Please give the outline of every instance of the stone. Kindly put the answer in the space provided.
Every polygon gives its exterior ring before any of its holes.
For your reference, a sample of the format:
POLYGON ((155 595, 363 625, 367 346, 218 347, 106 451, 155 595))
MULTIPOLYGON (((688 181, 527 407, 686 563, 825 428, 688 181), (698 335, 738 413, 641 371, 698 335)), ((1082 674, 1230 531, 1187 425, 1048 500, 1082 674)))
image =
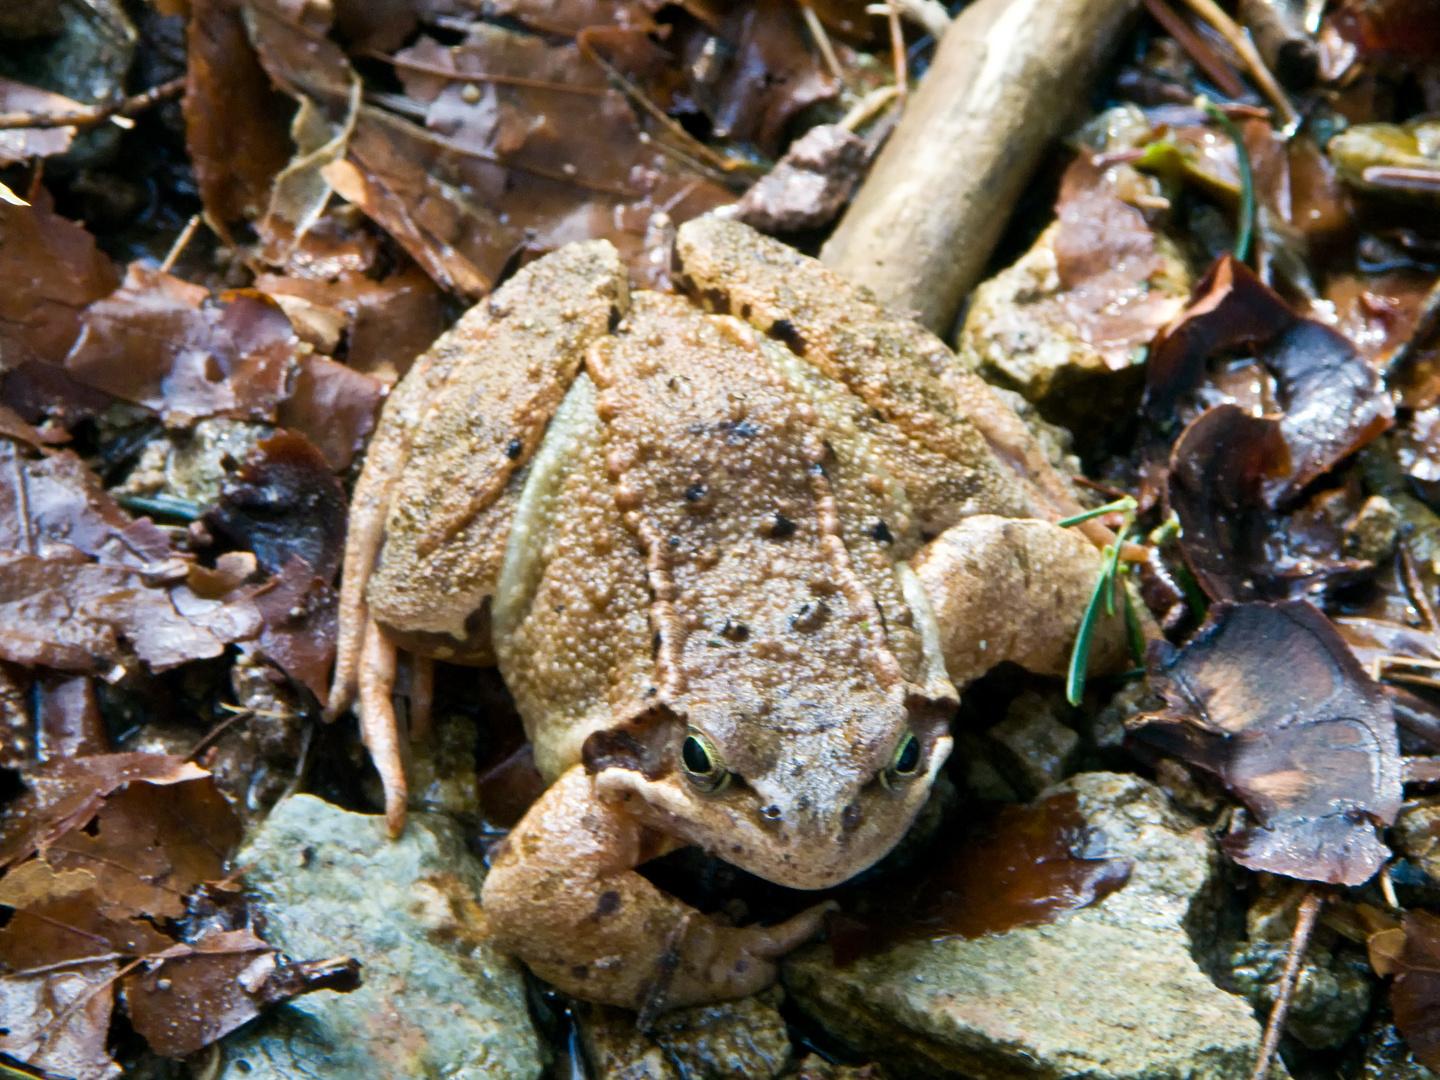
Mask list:
POLYGON ((1087 823, 1086 857, 1129 857, 1135 865, 1128 884, 1096 905, 1066 913, 1053 923, 975 940, 948 939, 905 943, 838 969, 826 944, 812 946, 792 957, 784 967, 785 986, 799 1006, 837 1039, 902 1075, 960 1075, 977 1080, 1059 1080, 1247 1080, 1263 1033, 1247 1000, 1221 990, 1195 962, 1189 927, 1213 924, 1220 856, 1206 832, 1175 810, 1158 787, 1134 775, 1088 773, 1075 776, 1049 793, 1073 791, 1087 823))
POLYGON ((115 494, 149 498, 164 497, 192 503, 203 510, 218 500, 223 484, 247 458, 259 443, 275 433, 272 425, 221 418, 200 420, 191 430, 160 433, 146 445, 137 464, 120 486, 113 490, 115 494))
POLYGON ((1343 527, 1342 554, 1348 557, 1379 563, 1390 556, 1394 551, 1401 522, 1401 512, 1383 495, 1371 495, 1343 527))
POLYGON ((583 1046, 596 1076, 611 1080, 775 1080, 791 1063, 791 1047, 787 1027, 777 1008, 784 994, 774 989, 753 997, 672 1011, 657 1018, 650 1031, 637 1032, 635 1013, 614 1007, 588 1005, 577 1017, 583 1046))
POLYGON ((997 766, 1013 788, 1029 798, 1065 778, 1076 766, 1080 745, 1080 736, 1060 720, 1060 715, 1072 712, 1060 694, 1044 695, 1028 690, 1018 695, 1008 706, 1005 719, 987 731, 987 737, 1005 751, 997 766))
POLYGON ((1364 1054, 1360 1067, 1350 1074, 1354 1080, 1440 1080, 1440 1075, 1416 1061, 1412 1052, 1388 1019, 1380 1019, 1367 1030, 1363 1039, 1364 1054))
POLYGON ((224 1080, 363 1080, 383 1076, 443 1076, 457 1080, 535 1080, 541 1071, 540 1049, 528 1015, 523 968, 487 943, 479 900, 484 868, 466 849, 458 829, 442 816, 412 813, 402 838, 388 840, 383 817, 351 813, 303 793, 284 800, 249 834, 234 863, 246 867, 245 882, 255 908, 265 919, 263 937, 296 960, 348 955, 361 960, 362 987, 346 995, 322 990, 275 1010, 225 1040, 224 1080))

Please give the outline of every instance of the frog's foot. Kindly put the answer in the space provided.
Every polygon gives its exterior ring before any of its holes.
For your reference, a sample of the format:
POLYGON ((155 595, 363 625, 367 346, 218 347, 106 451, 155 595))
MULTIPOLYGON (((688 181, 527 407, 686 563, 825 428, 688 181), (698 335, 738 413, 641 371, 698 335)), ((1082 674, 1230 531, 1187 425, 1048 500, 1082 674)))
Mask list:
POLYGON ((396 676, 396 649, 372 619, 366 619, 358 664, 359 704, 358 713, 361 735, 381 779, 385 796, 385 812, 387 828, 391 836, 398 836, 404 827, 407 799, 407 789, 397 720, 392 697, 396 676))
MULTIPOLYGON (((950 677, 960 688, 1007 659, 1041 675, 1065 673, 1077 632, 1102 569, 1102 552, 1081 533, 1038 520, 979 515, 967 518, 948 529, 913 557, 910 565, 920 579, 939 626, 941 648, 950 677)), ((1115 618, 1103 615, 1095 624, 1090 656, 1090 671, 1118 671, 1127 660, 1124 616, 1117 610, 1115 618)))
POLYGON ((775 927, 731 927, 705 916, 661 891, 633 869, 639 864, 677 847, 678 843, 641 825, 622 803, 601 801, 582 765, 564 774, 528 812, 497 853, 484 887, 483 908, 498 944, 522 958, 536 974, 576 997, 638 1010, 643 1021, 669 1008, 748 995, 773 983, 777 958, 815 935, 829 906, 819 905, 775 927))

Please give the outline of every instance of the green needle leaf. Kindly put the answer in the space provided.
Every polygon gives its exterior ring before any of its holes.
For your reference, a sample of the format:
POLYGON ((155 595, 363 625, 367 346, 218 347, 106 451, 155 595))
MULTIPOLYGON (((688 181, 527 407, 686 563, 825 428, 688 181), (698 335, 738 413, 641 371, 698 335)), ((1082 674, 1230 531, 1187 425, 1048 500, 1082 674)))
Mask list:
POLYGON ((1133 512, 1139 507, 1134 497, 1126 496, 1121 499, 1079 514, 1057 521, 1056 526, 1063 528, 1070 527, 1112 512, 1133 512))
POLYGON ((1091 642, 1103 595, 1112 581, 1110 556, 1111 548, 1107 546, 1103 554, 1102 570, 1079 627, 1067 674, 1066 691, 1067 701, 1072 705, 1078 705, 1082 698, 1086 679, 1091 642))
POLYGON ((1202 95, 1196 98, 1196 105, 1207 113, 1225 132, 1235 145, 1240 189, 1240 200, 1236 236, 1232 250, 1234 257, 1244 263, 1248 258, 1255 217, 1255 203, 1252 167, 1242 134, 1231 118, 1207 98, 1202 95))

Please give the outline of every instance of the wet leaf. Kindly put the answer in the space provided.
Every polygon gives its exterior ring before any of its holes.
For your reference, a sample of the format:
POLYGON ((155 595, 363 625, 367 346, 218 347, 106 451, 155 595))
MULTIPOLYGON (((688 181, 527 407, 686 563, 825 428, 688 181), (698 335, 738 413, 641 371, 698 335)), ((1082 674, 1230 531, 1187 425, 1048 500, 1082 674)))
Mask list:
POLYGON ((33 1068, 46 1070, 44 1075, 76 1080, 112 1080, 122 1072, 106 1051, 114 999, 110 986, 120 966, 113 960, 108 960, 69 966, 63 970, 29 975, 0 977, 0 1050, 33 1068))
POLYGON ((385 384, 378 379, 326 358, 311 355, 300 358, 289 397, 280 406, 277 419, 282 426, 302 433, 321 451, 329 468, 336 472, 344 471, 363 447, 375 424, 377 413, 386 391, 385 384))
POLYGON ((343 556, 347 506, 344 492, 319 450, 301 434, 283 432, 261 442, 234 480, 226 484, 217 506, 205 516, 208 527, 255 554, 261 566, 274 576, 282 573, 291 556, 300 556, 326 585, 333 581, 343 556))
POLYGON ((31 205, 22 207, 0 202, 0 346, 5 352, 5 368, 12 369, 28 358, 59 364, 63 360, 81 330, 80 315, 89 303, 111 293, 119 279, 111 260, 98 250, 93 237, 82 226, 53 213, 53 201, 45 188, 38 186, 30 193, 31 205))
POLYGON ((268 205, 272 180, 291 157, 287 128, 292 105, 283 95, 273 90, 247 39, 239 0, 192 0, 187 36, 188 68, 184 108, 187 149, 209 220, 223 229, 236 223, 258 218, 268 205))
POLYGON ((83 317, 84 334, 65 361, 66 371, 87 384, 158 412, 171 424, 186 425, 206 416, 273 421, 296 363, 299 341, 279 305, 261 293, 247 290, 229 293, 218 306, 207 303, 207 290, 133 263, 120 290, 90 306, 83 317))
POLYGON ((1430 1068, 1440 1067, 1440 917, 1420 909, 1405 912, 1402 921, 1404 939, 1398 955, 1390 958, 1396 973, 1389 998, 1397 1027, 1419 1062, 1430 1068))
POLYGON ((976 938, 1054 921, 1060 914, 1098 902, 1126 885, 1133 867, 1132 860, 1088 857, 1085 852, 1088 828, 1074 792, 1063 792, 1028 806, 1006 806, 984 830, 931 859, 916 881, 886 884, 882 918, 842 916, 834 922, 829 940, 838 964, 843 965, 902 941, 951 937, 976 938))
POLYGON ((359 962, 345 959, 297 964, 281 963, 275 950, 247 930, 212 932, 192 943, 175 944, 123 979, 124 1000, 133 1025, 158 1054, 178 1059, 199 1050, 258 1016, 265 1007, 321 988, 347 992, 359 986, 359 962))
POLYGON ((259 649, 296 681, 308 687, 322 706, 328 702, 329 672, 335 653, 338 630, 338 593, 297 553, 289 557, 271 587, 256 593, 255 603, 265 624, 258 641, 259 649))
MULTIPOLYGON (((0 129, 0 167, 37 158, 60 154, 68 150, 75 133, 72 127, 0 129)), ((40 116, 60 116, 85 109, 82 104, 62 95, 0 76, 0 113, 28 112, 40 116)))
POLYGON ((1394 822, 1401 800, 1400 757, 1392 705, 1381 687, 1368 677, 1329 620, 1306 602, 1215 604, 1205 625, 1182 650, 1160 643, 1152 645, 1148 663, 1150 686, 1168 702, 1165 712, 1139 717, 1130 726, 1135 739, 1216 776, 1247 808, 1222 846, 1242 866, 1303 879, 1353 885, 1369 880, 1390 854, 1375 831, 1394 822))

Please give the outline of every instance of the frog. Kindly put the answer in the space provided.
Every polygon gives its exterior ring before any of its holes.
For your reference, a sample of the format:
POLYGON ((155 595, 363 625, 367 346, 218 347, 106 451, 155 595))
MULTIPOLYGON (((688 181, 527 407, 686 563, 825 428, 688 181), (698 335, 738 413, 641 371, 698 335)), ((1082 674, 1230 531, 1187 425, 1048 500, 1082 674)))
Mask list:
MULTIPOLYGON (((393 700, 402 656, 408 665, 409 739, 424 737, 435 662, 499 666, 548 787, 492 853, 481 902, 493 940, 563 992, 651 1017, 671 1008, 744 996, 769 986, 784 955, 823 931, 828 902, 769 927, 703 913, 651 884, 642 865, 690 846, 776 884, 802 890, 829 890, 872 866, 895 847, 925 804, 953 745, 949 727, 962 688, 1004 660, 1043 674, 1063 673, 1113 535, 1097 518, 1069 528, 1056 523, 1083 511, 1074 486, 1013 407, 925 328, 797 250, 713 213, 684 223, 674 235, 672 291, 632 289, 618 251, 604 239, 571 243, 532 262, 470 310, 417 361, 387 400, 354 491, 341 587, 337 659, 327 716, 352 708, 383 783, 391 833, 405 824, 405 740, 393 700)), ((1122 619, 1097 626, 1090 661, 1097 671, 1126 662, 1122 619)))

